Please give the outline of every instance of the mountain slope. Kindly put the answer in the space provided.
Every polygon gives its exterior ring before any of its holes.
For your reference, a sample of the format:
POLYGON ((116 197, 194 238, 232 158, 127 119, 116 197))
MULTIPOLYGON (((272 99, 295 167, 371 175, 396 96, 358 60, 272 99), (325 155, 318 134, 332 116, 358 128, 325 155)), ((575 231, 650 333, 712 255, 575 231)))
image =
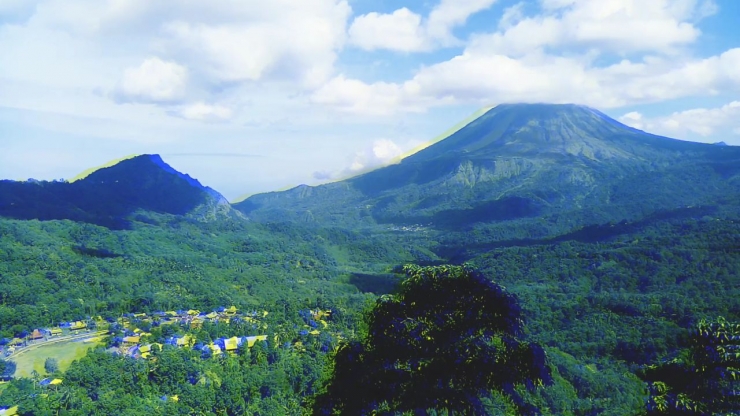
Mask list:
POLYGON ((178 172, 168 165, 157 155, 141 155, 95 171, 83 179, 71 183, 35 181, 20 182, 12 181, 0 181, 0 216, 21 219, 37 219, 41 220, 66 219, 87 222, 114 228, 126 228, 131 215, 143 211, 177 215, 191 215, 202 218, 212 217, 218 212, 229 212, 230 208, 225 198, 212 189, 204 186, 189 176, 178 172))
MULTIPOLYGON (((499 223, 547 218, 558 223, 567 214, 571 224, 558 224, 557 229, 626 219, 634 220, 657 210, 708 203, 719 197, 740 190, 740 149, 732 146, 719 146, 681 141, 649 134, 626 126, 591 108, 576 105, 508 104, 495 107, 447 138, 393 165, 345 181, 314 187, 302 186, 286 191, 253 196, 234 206, 255 220, 264 221, 300 220, 329 224, 350 224, 357 220, 367 225, 424 223, 438 229, 459 229, 479 223, 499 223)), ((540 234, 551 235, 553 230, 543 229, 540 234)))

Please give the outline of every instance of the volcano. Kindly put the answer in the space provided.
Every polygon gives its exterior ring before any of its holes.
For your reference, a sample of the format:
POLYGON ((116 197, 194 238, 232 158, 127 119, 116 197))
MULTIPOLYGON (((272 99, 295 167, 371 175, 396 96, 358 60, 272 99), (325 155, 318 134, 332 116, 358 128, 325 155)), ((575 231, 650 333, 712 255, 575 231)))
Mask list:
POLYGON ((635 220, 659 211, 712 203, 739 193, 740 187, 740 148, 683 141, 650 134, 627 126, 592 108, 571 104, 502 104, 488 111, 448 137, 392 165, 343 181, 312 187, 304 185, 285 191, 255 195, 234 206, 256 221, 301 221, 329 225, 344 225, 357 222, 367 225, 387 224, 398 225, 423 224, 440 229, 466 229, 476 224, 519 221, 520 225, 545 221, 562 223, 566 217, 570 227, 614 221, 635 220))

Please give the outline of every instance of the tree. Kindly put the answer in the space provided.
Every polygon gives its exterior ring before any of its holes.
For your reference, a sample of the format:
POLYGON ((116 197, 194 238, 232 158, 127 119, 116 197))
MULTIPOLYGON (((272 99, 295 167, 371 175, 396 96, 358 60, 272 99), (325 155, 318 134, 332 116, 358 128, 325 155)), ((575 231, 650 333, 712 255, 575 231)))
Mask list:
POLYGON ((482 398, 491 396, 491 391, 498 391, 515 403, 521 414, 538 412, 526 405, 516 391, 521 386, 532 388, 552 381, 544 350, 540 346, 518 340, 522 327, 521 312, 515 297, 482 275, 464 266, 446 266, 423 267, 410 265, 403 267, 407 277, 397 294, 381 296, 367 318, 369 332, 363 341, 344 344, 335 355, 335 369, 325 393, 316 398, 313 412, 317 414, 365 414, 375 411, 423 413, 430 409, 485 414, 482 398))
POLYGON ((51 374, 57 372, 59 369, 58 361, 54 358, 50 357, 45 359, 44 368, 47 374, 51 374))
POLYGON ((648 382, 650 396, 648 402, 648 414, 679 414, 692 415, 737 414, 740 409, 740 323, 729 322, 721 316, 714 320, 701 319, 689 332, 689 348, 683 350, 674 358, 655 365, 646 366, 641 372, 642 378, 648 382))
POLYGON ((0 358, 0 381, 6 381, 11 379, 14 374, 16 370, 16 363, 12 361, 7 361, 0 358))

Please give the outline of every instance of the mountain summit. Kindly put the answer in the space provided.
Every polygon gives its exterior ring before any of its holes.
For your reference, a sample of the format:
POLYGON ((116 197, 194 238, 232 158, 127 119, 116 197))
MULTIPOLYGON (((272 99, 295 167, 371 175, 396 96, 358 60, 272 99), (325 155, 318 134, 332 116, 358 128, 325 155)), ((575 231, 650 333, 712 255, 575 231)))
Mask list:
POLYGON ((0 181, 0 216, 24 219, 67 219, 93 223, 113 228, 127 228, 131 214, 138 212, 152 212, 179 215, 189 215, 201 218, 212 217, 216 212, 230 209, 227 200, 213 189, 204 186, 189 176, 177 171, 163 161, 159 155, 140 155, 120 162, 112 166, 99 169, 79 180, 73 182, 17 181, 0 181))
POLYGON ((502 104, 490 110, 451 136, 410 157, 409 161, 420 161, 463 154, 470 158, 495 157, 569 156, 576 156, 594 160, 604 160, 614 158, 628 159, 643 156, 647 147, 657 145, 666 149, 680 150, 687 142, 651 136, 613 120, 597 110, 584 106, 569 104, 561 105, 539 104, 502 104))
POLYGON ((522 104, 502 104, 490 110, 450 136, 392 165, 343 181, 314 187, 302 186, 283 192, 255 195, 234 206, 254 219, 267 221, 306 220, 329 224, 360 220, 367 224, 430 224, 434 227, 455 229, 476 224, 512 221, 536 222, 543 217, 562 222, 563 214, 576 225, 634 218, 658 210, 704 203, 737 189, 740 184, 740 149, 689 142, 653 135, 628 127, 594 109, 580 105, 522 104))

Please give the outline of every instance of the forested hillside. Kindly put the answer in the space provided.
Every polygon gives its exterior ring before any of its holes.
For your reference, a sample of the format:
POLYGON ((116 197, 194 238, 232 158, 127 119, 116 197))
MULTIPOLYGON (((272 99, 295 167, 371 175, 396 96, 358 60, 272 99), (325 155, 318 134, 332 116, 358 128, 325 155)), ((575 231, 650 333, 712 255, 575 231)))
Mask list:
POLYGON ((682 142, 631 129, 586 106, 519 105, 496 108, 444 140, 396 164, 341 182, 255 196, 231 207, 216 192, 168 166, 157 156, 147 155, 95 172, 80 182, 0 182, 0 351, 7 361, 0 361, 0 408, 17 406, 19 414, 211 414, 228 415, 418 413, 613 415, 675 414, 704 415, 740 411, 740 358, 740 151, 735 147, 682 142), (53 361, 15 373, 26 357, 54 342, 81 342, 87 332, 94 350, 63 363, 53 361), (434 390, 435 401, 421 393, 434 390))
MULTIPOLYGON (((161 227, 139 222, 132 230, 119 231, 67 221, 30 221, 2 220, 2 299, 0 328, 4 337, 18 336, 32 329, 96 315, 114 318, 126 313, 193 308, 207 311, 231 303, 242 309, 260 308, 269 311, 270 330, 304 324, 297 311, 317 307, 335 310, 334 329, 350 339, 362 333, 361 314, 375 295, 391 291, 401 277, 391 271, 406 262, 442 262, 433 252, 437 239, 464 250, 469 242, 411 231, 397 231, 373 236, 337 229, 310 229, 288 224, 250 224, 238 220, 203 223, 172 216, 155 216, 161 227)), ((725 316, 728 320, 740 320, 737 278, 740 273, 740 217, 736 216, 663 219, 591 242, 574 240, 536 242, 470 251, 467 256, 473 266, 517 296, 523 310, 525 339, 543 344, 556 382, 527 398, 543 410, 559 414, 636 414, 646 407, 645 385, 635 374, 644 365, 671 358, 682 345, 692 324, 705 317, 725 316)), ((64 376, 67 395, 80 396, 64 406, 110 412, 156 403, 161 412, 221 409, 230 414, 287 405, 291 414, 306 406, 331 367, 320 343, 304 355, 281 343, 269 342, 264 364, 237 357, 204 361, 197 355, 164 349, 158 363, 170 366, 162 376, 136 377, 143 364, 99 352, 73 365, 64 376), (172 381, 208 371, 223 381, 219 388, 172 381), (102 368, 133 377, 126 387, 95 375, 102 368), (218 397, 224 394, 242 398, 238 405, 193 398, 207 393, 218 397), (246 381, 235 377, 255 365, 263 366, 246 381), (176 404, 159 400, 160 395, 177 394, 184 399, 176 404), (300 382, 284 371, 296 365, 302 368, 300 382), (102 392, 123 390, 112 403, 102 392)), ((32 381, 16 380, 0 396, 0 404, 15 404, 34 387, 32 381)), ((25 397, 23 403, 31 410, 63 403, 25 397)))

